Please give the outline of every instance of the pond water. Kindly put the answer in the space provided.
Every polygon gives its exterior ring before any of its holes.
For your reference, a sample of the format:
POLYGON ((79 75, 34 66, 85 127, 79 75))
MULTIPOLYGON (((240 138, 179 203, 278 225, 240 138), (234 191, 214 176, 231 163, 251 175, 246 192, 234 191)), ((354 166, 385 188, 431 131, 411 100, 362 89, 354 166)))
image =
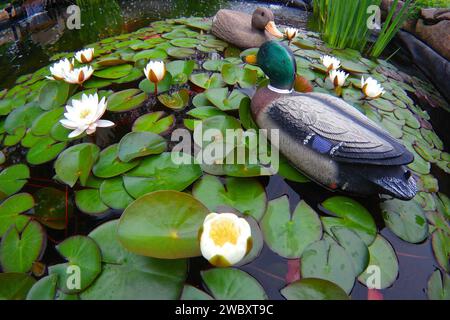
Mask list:
MULTIPOLYGON (((228 8, 250 13, 258 6, 263 5, 269 6, 275 13, 277 24, 306 28, 308 16, 304 11, 279 5, 250 1, 245 2, 220 0, 214 1, 203 0, 191 1, 180 0, 152 1, 140 0, 124 1, 101 0, 94 2, 96 6, 82 8, 82 20, 83 26, 81 30, 68 30, 65 24, 67 14, 64 8, 53 9, 48 12, 35 13, 23 21, 0 32, 0 66, 0 88, 10 88, 20 75, 31 73, 48 64, 50 57, 59 52, 74 51, 88 44, 119 34, 132 32, 148 25, 154 21, 185 16, 212 16, 219 8, 228 8)), ((426 299, 425 289, 429 277, 437 267, 433 254, 430 240, 414 245, 401 240, 385 227, 378 204, 378 198, 355 198, 370 210, 382 235, 392 244, 399 261, 399 277, 390 288, 380 291, 385 299, 426 299)), ((281 258, 265 246, 260 256, 251 263, 240 268, 256 278, 262 285, 271 299, 282 299, 280 291, 286 284, 286 276, 288 272, 288 260, 281 258)), ((302 184, 286 181, 278 175, 268 178, 259 178, 265 187, 269 201, 287 194, 292 209, 300 200, 304 200, 320 213, 319 204, 334 194, 312 183, 302 184)), ((106 215, 96 219, 76 211, 67 231, 49 231, 49 242, 62 240, 68 235, 81 233, 86 234, 104 221, 119 216, 122 211, 109 211, 106 215)), ((96 142, 101 148, 117 142, 129 131, 130 126, 140 114, 141 110, 137 110, 126 117, 112 116, 115 123, 123 121, 123 125, 116 129, 113 134, 97 135, 96 142)), ((34 194, 39 188, 51 186, 61 189, 65 189, 51 180, 52 164, 32 168, 32 180, 23 190, 34 194)), ((429 112, 435 130, 448 147, 449 135, 444 125, 448 118, 444 111, 423 104, 420 106, 429 112)), ((198 286, 201 282, 199 271, 209 267, 207 262, 199 258, 191 261, 188 283, 198 286)), ((407 62, 400 51, 393 59, 393 63, 403 71, 424 78, 421 74, 407 62)), ((450 190, 448 175, 433 166, 432 173, 438 178, 441 191, 448 194, 450 190)), ((357 281, 351 295, 353 299, 367 299, 368 289, 357 281)), ((62 260, 50 245, 42 260, 51 264, 62 260)), ((7 160, 16 163, 22 160, 25 150, 18 148, 10 151, 17 156, 7 160)), ((200 61, 210 56, 206 54, 198 57, 200 61)), ((151 101, 149 105, 154 105, 156 101, 151 101)), ((161 106, 152 110, 162 110, 161 106)))

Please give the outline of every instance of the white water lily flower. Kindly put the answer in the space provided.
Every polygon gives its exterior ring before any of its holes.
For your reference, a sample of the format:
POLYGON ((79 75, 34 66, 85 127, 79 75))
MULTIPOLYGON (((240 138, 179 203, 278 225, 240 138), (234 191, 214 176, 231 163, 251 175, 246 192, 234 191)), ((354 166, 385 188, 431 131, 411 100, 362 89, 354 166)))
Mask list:
POLYGON ((336 70, 340 68, 341 64, 340 60, 339 60, 336 58, 331 56, 325 55, 326 56, 322 56, 320 59, 322 63, 328 70, 328 71, 332 70, 336 70))
POLYGON ((334 85, 336 87, 342 87, 345 83, 345 82, 349 75, 343 71, 339 70, 331 70, 329 74, 329 77, 331 81, 334 85))
POLYGON ((89 79, 92 75, 94 71, 92 67, 88 66, 85 66, 80 68, 74 69, 66 74, 63 80, 67 82, 67 83, 76 84, 82 84, 89 79))
POLYGON ((362 90, 366 97, 372 99, 376 99, 380 97, 381 95, 385 93, 385 91, 382 86, 378 83, 378 81, 370 77, 366 80, 362 76, 361 83, 362 90))
POLYGON ((67 74, 73 70, 74 66, 73 67, 74 61, 75 60, 69 61, 66 57, 66 59, 61 60, 50 67, 50 71, 52 75, 53 76, 48 76, 45 78, 52 80, 64 80, 64 79, 66 75, 67 74))
POLYGON ((210 213, 205 219, 203 225, 203 230, 200 239, 200 245, 202 254, 212 265, 224 267, 233 265, 242 260, 251 248, 251 229, 249 223, 244 219, 232 213, 210 213))
POLYGON ((160 61, 150 61, 147 65, 144 70, 144 73, 147 78, 150 82, 155 83, 155 84, 161 81, 162 81, 165 76, 166 71, 164 62, 160 61))
POLYGON ((92 48, 89 48, 76 52, 75 57, 79 63, 88 63, 92 61, 94 57, 94 49, 92 48))
POLYGON ((103 97, 100 102, 97 93, 93 95, 82 94, 81 100, 72 99, 72 106, 68 105, 66 107, 66 113, 64 113, 65 119, 60 120, 60 122, 65 128, 73 130, 68 137, 73 138, 78 136, 84 133, 91 134, 95 132, 97 127, 109 127, 114 125, 114 123, 108 120, 100 120, 106 110, 107 102, 105 97, 103 97))
POLYGON ((294 28, 286 28, 284 31, 285 37, 286 37, 288 41, 292 41, 297 35, 298 33, 298 29, 294 28))

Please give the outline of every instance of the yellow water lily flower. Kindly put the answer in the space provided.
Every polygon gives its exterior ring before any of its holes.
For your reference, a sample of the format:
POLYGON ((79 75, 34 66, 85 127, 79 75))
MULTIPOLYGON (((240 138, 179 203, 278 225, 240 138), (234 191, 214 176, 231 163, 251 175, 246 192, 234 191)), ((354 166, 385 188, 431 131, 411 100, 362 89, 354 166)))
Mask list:
POLYGON ((334 84, 335 88, 344 86, 345 82, 349 75, 343 71, 339 70, 331 70, 329 74, 329 77, 332 83, 334 84))
POLYGON ((82 84, 89 79, 90 79, 94 71, 92 67, 88 66, 84 66, 84 67, 74 69, 69 72, 65 74, 64 80, 68 83, 81 85, 82 84))
POLYGON ((294 28, 287 28, 284 30, 284 34, 287 40, 288 40, 290 44, 292 40, 296 37, 298 33, 298 29, 294 28))
POLYGON ((114 125, 114 123, 108 120, 102 120, 100 119, 105 112, 107 105, 105 96, 100 101, 97 93, 90 95, 83 94, 80 100, 72 99, 72 105, 66 105, 66 113, 64 113, 64 119, 60 120, 60 122, 65 128, 73 130, 67 137, 72 138, 79 136, 85 132, 90 135, 95 132, 97 127, 109 127, 114 125))
POLYGON ((74 61, 75 60, 69 61, 66 57, 66 59, 61 60, 50 67, 50 71, 52 75, 53 76, 48 76, 45 78, 52 80, 64 80, 65 76, 73 70, 74 66, 73 67, 74 61))
POLYGON ((94 49, 92 48, 89 48, 76 52, 75 57, 78 62, 83 63, 89 63, 93 60, 94 56, 94 49))
POLYGON ((382 96, 385 92, 384 88, 378 83, 378 81, 370 77, 369 78, 365 80, 362 76, 361 83, 361 87, 363 92, 366 97, 367 98, 372 99, 376 99, 382 96))
POLYGON ((328 71, 335 70, 339 69, 341 65, 341 61, 336 58, 331 56, 325 55, 320 58, 322 64, 326 67, 328 71))
POLYGON ((203 228, 200 239, 200 246, 203 257, 216 266, 225 267, 233 265, 242 260, 251 248, 251 229, 249 223, 244 219, 232 213, 211 213, 204 219, 203 228))
POLYGON ((157 93, 157 84, 164 79, 166 72, 166 70, 165 65, 163 61, 150 61, 144 69, 144 73, 148 80, 153 83, 155 84, 155 96, 157 93))

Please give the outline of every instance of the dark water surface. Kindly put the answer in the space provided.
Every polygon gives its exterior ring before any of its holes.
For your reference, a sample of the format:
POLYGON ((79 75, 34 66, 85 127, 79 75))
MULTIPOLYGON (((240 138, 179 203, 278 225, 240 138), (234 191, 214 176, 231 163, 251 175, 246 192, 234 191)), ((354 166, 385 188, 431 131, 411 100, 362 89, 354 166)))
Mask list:
MULTIPOLYGON (((147 25, 153 21, 184 16, 212 16, 219 8, 229 8, 250 13, 259 5, 268 5, 251 1, 246 2, 219 0, 215 1, 201 0, 194 1, 176 0, 157 1, 149 0, 98 0, 93 2, 96 6, 83 6, 81 16, 83 25, 81 30, 68 30, 65 24, 67 14, 64 8, 54 9, 48 12, 38 13, 24 21, 0 32, 0 88, 12 86, 16 78, 23 74, 30 73, 47 64, 51 56, 62 51, 73 51, 83 46, 114 35, 131 32, 147 25)), ((381 291, 385 299, 426 299, 425 290, 428 278, 436 268, 430 242, 414 245, 405 242, 401 240, 384 227, 378 207, 378 197, 358 199, 373 215, 383 236, 391 242, 398 256, 400 267, 400 276, 391 288, 381 291)), ((260 256, 252 263, 241 268, 258 279, 271 299, 282 299, 279 290, 286 285, 285 279, 288 269, 287 260, 280 257, 265 247, 260 256)), ((292 209, 302 198, 317 211, 321 212, 318 204, 334 194, 321 188, 313 183, 301 184, 286 182, 278 176, 260 179, 266 187, 269 201, 285 194, 289 196, 292 209)), ((50 240, 60 241, 68 235, 80 233, 86 234, 107 219, 119 217, 121 211, 107 212, 107 217, 102 219, 89 217, 76 211, 70 222, 68 231, 49 231, 50 240)), ((307 15, 303 11, 278 5, 268 4, 277 17, 277 22, 285 25, 306 26, 307 15)), ((64 190, 63 186, 41 180, 51 178, 53 170, 51 164, 32 169, 33 185, 27 185, 26 191, 33 193, 42 186, 52 186, 64 190)), ((117 128, 113 136, 105 136, 97 135, 97 143, 102 147, 117 142, 128 130, 134 116, 130 114, 121 128, 117 128)), ((200 270, 208 267, 207 262, 200 258, 192 260, 188 281, 196 286, 200 284, 200 270)), ((367 288, 357 282, 352 293, 352 299, 367 299, 367 288)), ((49 246, 43 260, 51 265, 60 259, 53 246, 49 246)), ((448 193, 449 189, 448 177, 445 177, 446 183, 441 182, 441 190, 448 193)), ((444 126, 440 129, 444 136, 448 135, 444 126)), ((416 70, 410 69, 407 73, 416 73, 416 70)), ((16 155, 22 152, 19 148, 16 155)))

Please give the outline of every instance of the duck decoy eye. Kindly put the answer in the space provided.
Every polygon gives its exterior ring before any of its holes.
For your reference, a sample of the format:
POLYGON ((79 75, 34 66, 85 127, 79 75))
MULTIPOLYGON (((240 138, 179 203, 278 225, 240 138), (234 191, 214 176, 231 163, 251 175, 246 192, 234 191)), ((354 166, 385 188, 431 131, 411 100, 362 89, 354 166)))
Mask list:
POLYGON ((412 175, 411 172, 412 171, 406 170, 404 176, 405 174, 405 179, 408 180, 411 176, 412 175))

